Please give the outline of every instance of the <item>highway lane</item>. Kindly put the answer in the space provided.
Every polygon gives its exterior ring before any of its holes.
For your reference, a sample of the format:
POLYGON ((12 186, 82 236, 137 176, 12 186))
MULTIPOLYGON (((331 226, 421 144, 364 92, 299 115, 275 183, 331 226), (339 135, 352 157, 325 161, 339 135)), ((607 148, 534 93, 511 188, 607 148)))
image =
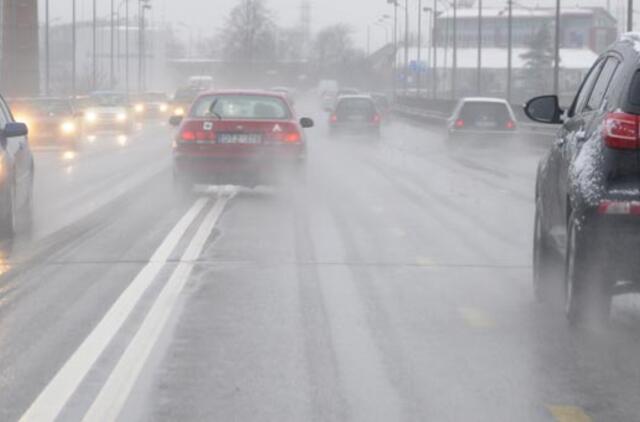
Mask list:
POLYGON ((94 420, 96 415, 124 420, 469 420, 542 421, 635 420, 637 413, 639 312, 635 297, 617 299, 612 327, 608 332, 571 332, 559 311, 532 301, 530 262, 535 168, 542 147, 452 151, 444 143, 442 130, 397 120, 388 126, 380 143, 329 139, 321 118, 311 133, 308 181, 281 188, 203 190, 184 202, 173 197, 169 167, 169 128, 154 126, 143 129, 124 146, 115 139, 94 141, 72 159, 52 152, 38 153, 36 231, 7 248, 0 290, 0 420, 53 412, 62 420, 94 420))

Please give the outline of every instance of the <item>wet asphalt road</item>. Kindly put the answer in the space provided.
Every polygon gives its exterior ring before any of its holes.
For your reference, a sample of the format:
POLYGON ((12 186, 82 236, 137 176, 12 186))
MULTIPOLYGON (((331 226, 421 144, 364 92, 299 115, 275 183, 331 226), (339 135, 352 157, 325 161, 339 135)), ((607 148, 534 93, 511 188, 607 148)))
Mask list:
POLYGON ((206 188, 187 200, 178 200, 172 193, 170 166, 170 128, 152 123, 125 141, 114 137, 98 137, 74 156, 58 151, 37 151, 36 222, 34 233, 3 245, 0 282, 0 420, 17 420, 23 415, 32 420, 251 421, 402 421, 635 421, 640 413, 640 309, 634 296, 616 299, 612 325, 607 332, 570 331, 560 311, 533 302, 530 263, 535 165, 544 148, 535 146, 449 151, 439 129, 397 120, 389 124, 380 143, 327 139, 322 113, 312 113, 319 123, 310 133, 308 181, 277 189, 206 188))

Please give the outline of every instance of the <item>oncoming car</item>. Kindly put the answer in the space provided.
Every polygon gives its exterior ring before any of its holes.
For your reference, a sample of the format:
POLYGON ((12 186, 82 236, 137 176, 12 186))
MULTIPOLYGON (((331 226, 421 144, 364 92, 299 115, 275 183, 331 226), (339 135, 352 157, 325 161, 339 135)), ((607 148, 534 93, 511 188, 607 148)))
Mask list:
POLYGON ((447 123, 448 135, 448 141, 454 141, 466 139, 483 142, 485 141, 489 142, 506 138, 511 138, 516 132, 517 125, 514 113, 510 105, 506 100, 497 98, 464 98, 459 101, 447 123))
POLYGON ((113 132, 127 134, 133 130, 134 126, 134 120, 131 115, 126 94, 108 91, 101 91, 90 94, 90 104, 84 113, 84 125, 85 131, 89 134, 94 134, 100 132, 113 132))
POLYGON ((14 115, 17 120, 26 124, 29 131, 29 141, 32 146, 41 147, 46 146, 74 149, 78 147, 81 134, 81 114, 74 111, 71 101, 65 98, 51 98, 42 97, 38 98, 23 98, 13 99, 9 101, 14 115))
POLYGON ((334 109, 329 118, 329 130, 332 135, 343 134, 349 134, 371 136, 376 138, 380 137, 381 116, 372 97, 365 95, 348 95, 339 97, 334 109))
POLYGON ((155 119, 168 117, 170 109, 168 96, 164 93, 160 92, 147 92, 138 96, 133 103, 133 111, 136 117, 140 119, 155 119))
POLYGON ((173 116, 170 120, 173 125, 179 125, 173 145, 174 177, 177 187, 183 192, 189 192, 194 184, 230 184, 251 187, 266 184, 278 184, 283 178, 298 180, 304 178, 306 155, 306 137, 303 129, 313 127, 313 121, 307 118, 297 119, 285 97, 280 94, 258 91, 217 91, 198 96, 187 117, 173 116))

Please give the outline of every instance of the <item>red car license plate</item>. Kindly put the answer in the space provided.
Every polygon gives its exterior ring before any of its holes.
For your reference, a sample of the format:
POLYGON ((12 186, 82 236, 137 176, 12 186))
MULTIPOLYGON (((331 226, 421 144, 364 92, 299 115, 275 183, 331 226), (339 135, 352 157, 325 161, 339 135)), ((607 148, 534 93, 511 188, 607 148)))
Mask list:
POLYGON ((253 133, 222 133, 218 134, 217 141, 220 144, 258 144, 262 143, 262 135, 253 133))

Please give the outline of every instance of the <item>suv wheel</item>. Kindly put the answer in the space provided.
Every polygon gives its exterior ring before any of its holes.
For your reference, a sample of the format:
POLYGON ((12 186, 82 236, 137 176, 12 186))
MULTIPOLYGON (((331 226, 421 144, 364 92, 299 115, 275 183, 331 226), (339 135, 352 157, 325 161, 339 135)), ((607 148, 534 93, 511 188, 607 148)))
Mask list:
POLYGON ((567 246, 565 283, 566 287, 565 306, 565 311, 570 324, 575 326, 594 325, 605 325, 609 318, 612 296, 611 285, 607 282, 601 269, 602 264, 593 253, 589 253, 588 248, 598 244, 585 241, 585 236, 580 234, 578 229, 572 219, 569 228, 567 246))
POLYGON ((553 302, 562 304, 562 273, 558 255, 553 249, 543 229, 540 213, 537 206, 536 208, 534 230, 533 261, 533 287, 535 298, 540 302, 553 302))

